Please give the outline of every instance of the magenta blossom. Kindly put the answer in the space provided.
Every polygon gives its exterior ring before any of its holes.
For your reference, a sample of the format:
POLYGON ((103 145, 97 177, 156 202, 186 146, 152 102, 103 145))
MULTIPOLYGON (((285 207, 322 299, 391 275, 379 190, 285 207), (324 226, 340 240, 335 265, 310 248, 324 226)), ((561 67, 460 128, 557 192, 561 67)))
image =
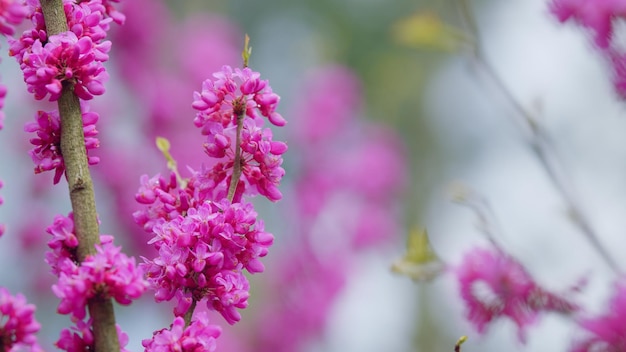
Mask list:
POLYGON ((76 319, 81 320, 85 318, 85 307, 88 300, 96 296, 115 299, 119 304, 127 305, 141 296, 147 287, 147 283, 143 278, 143 272, 136 266, 134 258, 130 258, 121 252, 121 247, 114 247, 112 236, 100 235, 101 244, 96 246, 96 254, 88 255, 82 263, 77 263, 76 250, 78 243, 74 227, 73 217, 71 213, 69 217, 57 216, 52 226, 48 227, 47 231, 54 237, 48 244, 52 251, 46 254, 46 260, 52 268, 52 272, 58 276, 59 280, 52 288, 55 295, 61 299, 58 309, 59 314, 70 314, 76 319))
POLYGON ((217 347, 216 340, 221 334, 221 329, 219 326, 210 324, 206 313, 195 314, 195 318, 187 328, 182 317, 175 318, 170 328, 155 331, 151 339, 142 340, 142 344, 145 348, 145 352, 194 352, 198 351, 209 352, 215 352, 217 347))
POLYGON ((616 30, 616 24, 626 19, 626 1, 620 0, 554 0, 551 4, 551 10, 562 23, 568 20, 573 20, 592 32, 594 36, 596 46, 610 63, 613 69, 613 75, 614 85, 617 92, 623 99, 626 98, 626 55, 624 48, 614 34, 616 30))
MULTIPOLYGON (((95 343, 92 326, 92 320, 90 319, 86 322, 79 320, 77 321, 75 326, 70 329, 63 329, 60 334, 60 337, 55 344, 55 346, 64 351, 69 352, 78 352, 91 351, 95 350, 94 345, 95 343)), ((120 352, 130 352, 125 347, 129 342, 128 336, 116 323, 116 329, 120 347, 120 352)))
POLYGON ((100 95, 104 93, 104 82, 109 79, 102 62, 109 58, 106 54, 109 50, 111 43, 107 41, 98 44, 94 43, 90 37, 83 37, 79 38, 72 32, 65 32, 49 37, 45 45, 38 39, 32 44, 32 48, 23 55, 20 66, 24 74, 24 80, 27 85, 28 91, 34 94, 36 100, 41 100, 50 94, 50 101, 55 101, 59 99, 64 81, 72 85, 76 95, 83 100, 90 100, 95 95, 100 95))
POLYGON ((626 317, 626 282, 622 281, 615 285, 615 293, 611 300, 606 314, 593 318, 585 318, 579 321, 579 325, 587 332, 584 339, 580 341, 572 348, 571 352, 591 352, 598 351, 617 352, 626 350, 626 325, 623 318, 626 317))
MULTIPOLYGON (((100 0, 82 1, 76 2, 72 0, 63 0, 64 11, 68 22, 68 29, 75 34, 77 38, 88 37, 96 44, 101 44, 110 26, 109 25, 112 19, 107 17, 105 7, 100 0)), ((32 23, 32 27, 24 31, 18 40, 10 39, 9 42, 10 45, 9 56, 15 56, 18 62, 22 63, 24 54, 32 50, 33 44, 38 40, 42 43, 48 42, 48 36, 46 29, 45 21, 39 0, 27 0, 28 7, 28 17, 30 17, 32 23)), ((109 44, 102 46, 96 45, 95 50, 100 52, 94 54, 105 62, 109 44)))
MULTIPOLYGON (((239 200, 243 193, 260 194, 273 201, 281 200, 282 195, 278 187, 285 172, 282 166, 282 154, 286 152, 288 146, 282 142, 272 141, 272 130, 261 128, 263 121, 260 116, 266 117, 275 126, 283 126, 287 123, 276 110, 280 98, 273 93, 267 81, 260 79, 260 74, 247 68, 234 70, 229 66, 223 66, 222 71, 214 74, 215 80, 207 80, 202 83, 202 92, 194 92, 194 101, 191 106, 198 111, 194 123, 208 137, 203 147, 207 155, 221 160, 213 168, 210 177, 225 175, 224 171, 232 169, 237 148, 242 148, 241 160, 243 179, 248 182, 238 186, 235 199, 239 200), (242 126, 240 145, 235 145, 237 138, 237 120, 240 116, 242 126)), ((230 177, 220 177, 219 182, 213 182, 216 188, 222 180, 230 183, 230 177)))
POLYGON ((624 17, 626 14, 626 2, 618 0, 554 0, 551 4, 551 10, 558 18, 562 22, 572 19, 576 21, 593 32, 595 36, 595 43, 601 48, 605 49, 609 47, 613 38, 614 26, 614 20, 619 17, 624 17))
POLYGON ((19 25, 23 20, 29 13, 28 9, 22 1, 18 0, 0 0, 0 33, 6 36, 10 36, 14 34, 15 30, 14 26, 19 25))
POLYGON ((35 306, 31 304, 27 304, 25 297, 20 294, 12 296, 8 290, 0 286, 0 345, 4 351, 16 351, 20 350, 37 351, 43 351, 39 346, 35 335, 40 329, 40 324, 36 321, 34 316, 35 306))
POLYGON ((113 21, 120 25, 124 24, 126 18, 124 14, 119 11, 113 3, 118 3, 121 1, 119 0, 101 0, 102 4, 105 8, 105 11, 108 16, 113 19, 113 21))
POLYGON ((261 115, 267 118, 273 124, 277 126, 283 126, 287 123, 280 114, 275 111, 280 99, 278 95, 273 93, 267 81, 260 79, 260 73, 253 71, 249 68, 241 69, 237 68, 233 69, 226 64, 221 71, 213 74, 215 80, 208 79, 203 82, 201 92, 194 92, 194 100, 192 107, 199 111, 194 122, 201 129, 207 121, 219 122, 225 127, 236 124, 237 115, 243 114, 255 120, 261 115))
MULTIPOLYGON (((27 123, 24 128, 25 132, 36 133, 37 137, 31 138, 29 142, 36 147, 29 152, 35 165, 34 170, 35 174, 55 169, 54 184, 58 183, 65 171, 65 166, 60 148, 61 136, 61 121, 57 110, 49 112, 37 111, 36 122, 27 123)), ((95 125, 99 118, 97 113, 88 111, 87 105, 84 102, 81 107, 85 111, 82 115, 83 119, 85 142, 87 153, 91 150, 95 149, 99 147, 99 141, 96 137, 98 134, 95 125)), ((88 161, 89 165, 96 165, 99 161, 98 157, 88 155, 88 161)))
POLYGON ((235 203, 231 204, 226 198, 219 202, 206 201, 197 208, 190 208, 185 216, 179 216, 169 221, 160 220, 152 229, 155 236, 150 241, 158 251, 159 256, 151 260, 146 259, 142 266, 152 287, 156 290, 155 299, 159 301, 177 300, 176 315, 183 315, 188 310, 192 300, 199 301, 206 298, 209 307, 221 313, 231 325, 241 318, 235 307, 241 309, 247 306, 249 284, 242 272, 243 268, 252 273, 262 272, 265 268, 259 259, 267 255, 269 246, 273 243, 273 236, 263 230, 263 222, 256 219, 257 215, 251 204, 235 203))
POLYGON ((71 266, 67 263, 59 274, 59 282, 52 287, 54 294, 61 299, 58 309, 59 314, 69 314, 78 319, 85 319, 85 308, 88 300, 93 297, 98 296, 115 299, 119 304, 127 305, 141 296, 147 287, 147 283, 143 280, 143 272, 136 266, 134 258, 130 258, 123 254, 120 247, 115 247, 112 243, 112 237, 100 245, 96 245, 97 254, 88 256, 80 265, 71 266))
POLYGON ((540 311, 553 311, 567 314, 575 311, 579 308, 575 304, 540 287, 525 270, 522 265, 509 256, 497 250, 492 250, 477 248, 468 253, 460 265, 455 270, 460 286, 461 296, 465 302, 467 310, 467 317, 476 327, 480 333, 484 333, 488 325, 492 320, 505 316, 513 320, 518 327, 518 336, 521 342, 525 342, 525 328, 536 321, 540 311))

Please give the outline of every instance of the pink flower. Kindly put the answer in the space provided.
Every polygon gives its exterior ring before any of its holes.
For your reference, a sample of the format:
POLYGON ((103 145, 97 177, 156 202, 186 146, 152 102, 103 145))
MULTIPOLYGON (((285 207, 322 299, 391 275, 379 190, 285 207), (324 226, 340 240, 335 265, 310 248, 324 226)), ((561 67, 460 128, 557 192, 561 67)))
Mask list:
POLYGON ((104 93, 104 82, 109 78, 102 63, 108 59, 107 53, 110 48, 110 42, 94 43, 90 37, 86 36, 79 38, 72 31, 50 36, 44 46, 38 38, 32 43, 32 47, 23 54, 20 63, 29 92, 33 93, 38 101, 50 94, 50 101, 56 101, 60 96, 63 81, 73 84, 75 95, 84 100, 90 100, 95 95, 100 95, 104 93))
POLYGON ((76 250, 78 243, 75 233, 72 213, 69 217, 57 216, 52 226, 48 227, 47 232, 51 234, 54 238, 47 244, 53 251, 46 254, 46 260, 52 268, 53 273, 59 276, 57 284, 53 285, 52 290, 61 300, 57 310, 61 314, 70 314, 75 318, 81 320, 85 318, 85 307, 88 300, 96 295, 114 299, 120 304, 126 305, 139 298, 147 287, 147 283, 143 278, 143 271, 137 267, 134 259, 128 257, 121 252, 121 248, 113 246, 113 236, 100 235, 101 244, 96 246, 96 254, 87 256, 83 262, 79 264, 76 255, 76 250))
POLYGON ((216 351, 216 339, 221 335, 221 327, 210 324, 207 314, 196 314, 195 318, 187 328, 182 317, 176 317, 171 325, 170 329, 164 329, 154 332, 152 338, 141 341, 147 352, 194 352, 198 351, 211 352, 216 351))
MULTIPOLYGON (((55 170, 54 184, 58 183, 65 171, 65 166, 60 149, 61 137, 61 123, 58 111, 55 110, 50 112, 37 111, 36 122, 27 123, 24 128, 25 132, 36 133, 37 137, 31 138, 29 142, 36 147, 29 152, 35 165, 34 172, 37 174, 46 171, 55 170)), ((99 147, 99 141, 96 137, 98 134, 95 125, 99 118, 98 114, 94 112, 90 112, 85 102, 81 107, 84 111, 82 115, 83 119, 83 128, 85 139, 85 145, 88 155, 90 151, 99 147)), ((89 165, 96 165, 99 161, 99 157, 88 156, 88 161, 89 165)))
POLYGON ((615 28, 616 23, 626 18, 626 1, 620 0, 554 0, 551 4, 551 10, 558 18, 562 22, 572 19, 591 31, 594 35, 595 43, 602 53, 609 61, 613 68, 615 89, 622 98, 626 98, 626 71, 625 54, 623 48, 614 36, 615 28))
POLYGON ((121 1, 119 0, 101 0, 103 6, 104 6, 106 14, 111 18, 113 19, 113 21, 120 25, 124 24, 126 18, 124 14, 117 10, 113 3, 118 3, 121 1))
POLYGON ((109 242, 96 246, 97 253, 86 258, 80 265, 71 267, 67 266, 59 275, 59 282, 52 287, 53 291, 61 300, 58 309, 59 314, 70 314, 78 319, 85 319, 85 308, 87 300, 97 295, 114 299, 120 304, 127 305, 141 296, 147 287, 147 283, 143 280, 143 272, 135 264, 134 260, 121 253, 121 249, 109 242))
POLYGON ((234 70, 229 66, 224 66, 222 71, 214 74, 215 79, 203 81, 202 92, 194 92, 193 108, 199 111, 193 121, 207 138, 204 148, 207 155, 213 158, 221 159, 209 172, 207 179, 212 178, 215 182, 210 187, 216 189, 220 187, 229 188, 219 183, 226 182, 228 186, 232 180, 224 173, 233 167, 237 147, 242 149, 241 160, 243 179, 247 182, 238 185, 234 200, 239 200, 244 193, 253 195, 258 193, 273 201, 281 199, 282 195, 278 187, 285 172, 282 166, 282 154, 286 152, 288 146, 282 142, 273 141, 271 129, 261 129, 263 122, 259 116, 266 116, 275 126, 284 126, 286 121, 275 111, 280 98, 273 93, 267 81, 260 79, 260 74, 247 68, 234 70), (237 116, 243 116, 240 146, 235 144, 237 138, 237 116), (218 181, 214 179, 217 175, 222 176, 218 181))
POLYGON ((4 351, 15 351, 25 349, 32 351, 43 351, 37 344, 37 339, 35 335, 39 330, 41 326, 35 319, 34 313, 35 311, 35 306, 31 304, 27 304, 25 297, 20 294, 12 296, 8 290, 0 286, 0 339, 4 351))
POLYGON ((203 82, 201 92, 194 92, 194 101, 191 106, 199 111, 194 121, 197 127, 202 128, 207 121, 222 123, 224 127, 235 125, 237 116, 243 114, 255 120, 259 117, 259 113, 276 126, 283 126, 287 123, 275 110, 280 99, 277 95, 273 93, 267 81, 260 79, 260 74, 248 68, 241 69, 237 68, 233 70, 230 66, 224 65, 221 71, 213 74, 215 80, 208 79, 203 82))
POLYGON ((626 282, 622 281, 615 284, 615 293, 611 300, 606 314, 593 318, 585 318, 580 320, 579 324, 586 332, 585 339, 578 341, 571 351, 574 352, 589 352, 598 351, 617 352, 626 350, 626 325, 623 318, 626 317, 626 282))
POLYGON ((460 286, 461 296, 465 302, 467 310, 467 317, 476 327, 480 333, 484 333, 489 323, 493 320, 506 315, 515 322, 518 327, 518 337, 523 343, 525 340, 525 328, 536 321, 539 311, 554 311, 564 313, 570 313, 579 309, 576 305, 565 299, 551 293, 538 286, 532 278, 520 264, 510 257, 500 251, 477 248, 468 253, 460 265, 455 270, 460 286))
POLYGON ((298 102, 293 116, 298 119, 294 126, 298 141, 305 143, 323 143, 341 137, 347 129, 353 128, 356 118, 362 109, 361 85, 357 77, 347 68, 340 66, 331 66, 318 69, 306 75, 306 84, 298 95, 303 98, 298 102))
POLYGON ((71 212, 68 217, 58 215, 54 218, 53 225, 49 226, 45 231, 54 237, 48 243, 48 247, 52 250, 46 253, 46 262, 51 268, 54 275, 59 276, 61 272, 72 272, 78 261, 76 250, 78 246, 78 240, 75 234, 73 215, 71 212))
MULTIPOLYGON (((86 322, 80 320, 76 321, 76 326, 74 326, 70 329, 63 329, 60 334, 60 338, 55 342, 55 346, 64 351, 71 352, 75 352, 94 351, 94 338, 92 326, 92 319, 90 319, 86 322)), ((125 348, 129 340, 126 333, 122 331, 120 327, 116 323, 116 327, 120 348, 120 352, 130 352, 125 348)))
POLYGON ((249 284, 242 272, 243 268, 252 273, 262 272, 265 268, 259 259, 267 255, 269 246, 273 243, 273 236, 264 231, 262 222, 256 219, 257 215, 251 204, 231 203, 224 199, 219 202, 207 201, 196 208, 189 208, 186 216, 179 216, 169 221, 160 220, 153 228, 154 236, 150 241, 158 251, 159 255, 152 260, 144 259, 143 267, 151 286, 156 290, 155 297, 157 301, 177 300, 176 315, 183 315, 188 308, 192 297, 197 301, 206 298, 208 306, 220 312, 228 322, 232 324, 241 318, 236 308, 243 309, 247 304, 249 284))
POLYGON ((604 49, 608 48, 612 40, 614 31, 613 20, 619 17, 624 17, 626 14, 626 2, 619 0, 553 0, 551 7, 552 12, 563 22, 570 19, 574 20, 593 31, 595 35, 595 42, 599 47, 604 49))
POLYGON ((10 36, 14 34, 15 30, 14 26, 19 25, 23 20, 29 13, 29 9, 25 6, 23 2, 19 0, 0 0, 0 33, 6 36, 10 36))

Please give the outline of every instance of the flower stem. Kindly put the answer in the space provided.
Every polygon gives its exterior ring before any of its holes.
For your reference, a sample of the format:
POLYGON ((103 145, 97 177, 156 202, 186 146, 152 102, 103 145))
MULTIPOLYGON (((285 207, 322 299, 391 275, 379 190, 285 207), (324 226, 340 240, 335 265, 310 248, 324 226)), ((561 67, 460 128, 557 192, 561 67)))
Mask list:
POLYGON ((191 323, 191 322, 195 308, 197 304, 197 302, 195 298, 193 298, 192 301, 192 303, 190 307, 186 313, 185 312, 184 319, 185 323, 185 327, 188 327, 191 323))
MULTIPOLYGON (((79 241, 77 252, 78 259, 82 262, 88 255, 95 254, 95 245, 99 243, 99 230, 92 179, 89 171, 84 138, 82 114, 78 97, 74 93, 74 86, 70 83, 64 83, 61 95, 58 101, 58 107, 61 120, 61 150, 66 169, 65 174, 67 179, 72 206, 76 235, 79 241)), ((115 317, 111 299, 96 296, 88 301, 88 307, 93 327, 95 350, 99 352, 116 352, 120 350, 115 321, 115 317)), ((64 10, 62 0, 41 0, 41 4, 46 26, 48 37, 57 34, 68 31, 67 21, 64 10)))
POLYGON ((460 352, 461 350, 461 345, 467 340, 467 336, 461 336, 455 345, 455 349, 453 350, 456 352, 460 352))
POLYGON ((235 192, 241 175, 241 133, 243 125, 244 112, 237 115, 237 129, 236 136, 235 155, 232 175, 228 193, 228 200, 232 203, 234 199, 235 192))
POLYGON ((600 241, 595 231, 579 203, 575 190, 566 174, 546 133, 537 122, 534 114, 523 106, 514 96, 486 58, 482 50, 480 36, 475 20, 467 0, 459 0, 461 14, 474 38, 472 52, 475 63, 502 94, 517 112, 518 124, 528 142, 530 148, 548 176, 553 185, 564 201, 575 224, 610 268, 616 273, 620 272, 619 266, 600 241))

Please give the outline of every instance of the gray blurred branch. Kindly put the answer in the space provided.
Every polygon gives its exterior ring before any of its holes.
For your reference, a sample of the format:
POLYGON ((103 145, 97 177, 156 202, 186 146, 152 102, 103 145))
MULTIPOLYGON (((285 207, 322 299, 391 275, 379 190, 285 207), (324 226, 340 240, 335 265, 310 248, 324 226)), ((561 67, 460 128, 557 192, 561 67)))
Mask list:
POLYGON ((619 266, 600 241, 587 216, 583 211, 574 188, 563 167, 547 134, 537 121, 533 113, 522 105, 514 96, 486 58, 482 49, 480 34, 468 0, 458 0, 461 15, 473 39, 471 50, 472 57, 476 65, 485 75, 517 112, 516 119, 518 125, 531 150, 547 174, 550 180, 562 198, 574 223, 585 236, 607 264, 615 273, 620 273, 619 266))

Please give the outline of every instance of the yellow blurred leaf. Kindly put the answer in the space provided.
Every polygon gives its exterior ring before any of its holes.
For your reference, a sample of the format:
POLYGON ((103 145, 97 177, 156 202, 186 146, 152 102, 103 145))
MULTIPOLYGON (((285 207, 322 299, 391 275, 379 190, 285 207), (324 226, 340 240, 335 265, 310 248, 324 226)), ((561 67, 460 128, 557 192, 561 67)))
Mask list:
POLYGON ((443 271, 444 265, 434 252, 430 244, 426 230, 413 229, 409 234, 407 242, 407 249, 405 255, 400 259, 393 263, 391 267, 392 271, 409 277, 416 281, 430 281, 443 271))
POLYGON ((447 51, 456 51, 468 38, 460 31, 452 27, 447 25, 435 14, 428 12, 419 12, 400 20, 395 23, 392 29, 392 36, 397 43, 410 47, 433 49, 447 51))
POLYGON ((178 181, 182 188, 186 187, 186 182, 180 175, 177 168, 177 162, 169 152, 170 148, 170 143, 168 139, 160 136, 156 138, 156 145, 160 152, 161 151, 167 162, 168 169, 175 173, 178 181))

